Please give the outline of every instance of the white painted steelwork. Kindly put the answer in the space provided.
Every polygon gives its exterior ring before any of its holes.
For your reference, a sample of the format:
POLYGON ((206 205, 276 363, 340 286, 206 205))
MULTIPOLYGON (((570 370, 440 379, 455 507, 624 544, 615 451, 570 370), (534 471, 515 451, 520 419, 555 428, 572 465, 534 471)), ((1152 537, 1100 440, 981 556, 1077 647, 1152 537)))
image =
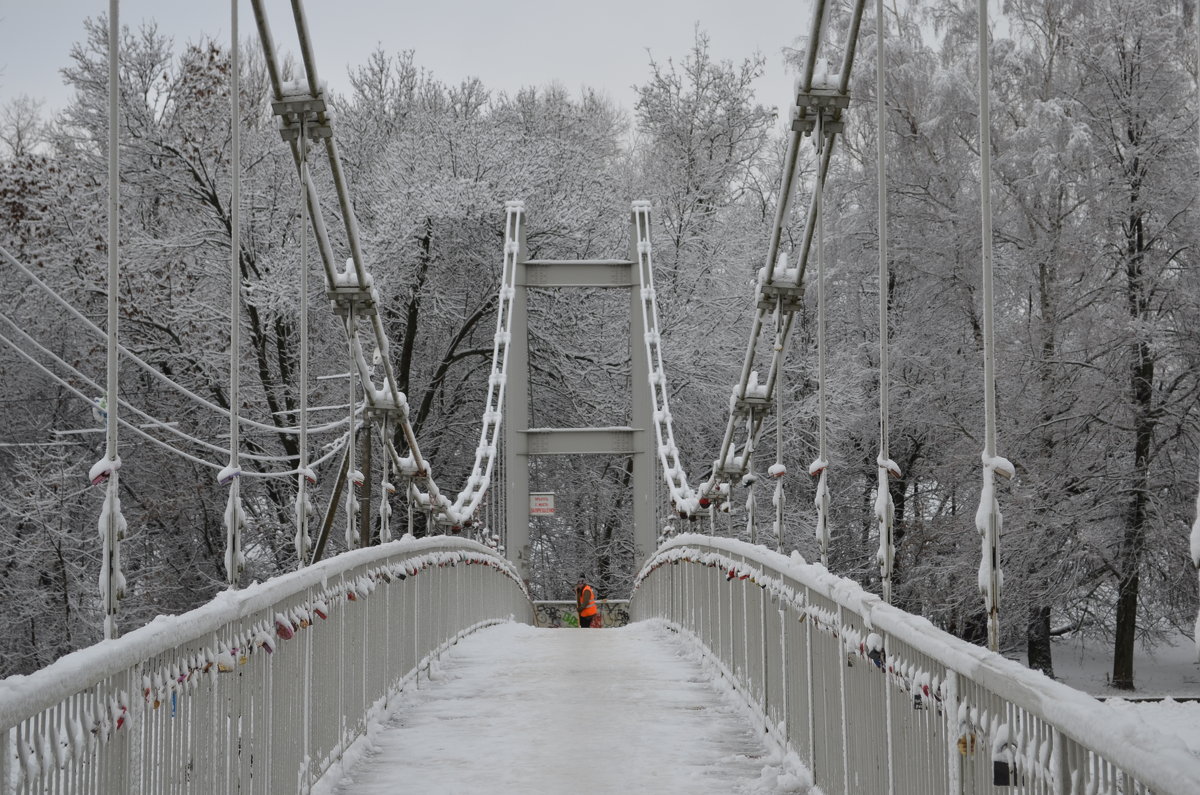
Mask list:
POLYGON ((1090 697, 990 651, 962 641, 816 565, 735 540, 685 534, 662 546, 637 576, 630 609, 632 621, 657 618, 702 643, 716 667, 758 712, 764 727, 803 759, 824 793, 912 793, 944 795, 1014 792, 1050 795, 1101 793, 1189 795, 1200 792, 1200 761, 1178 744, 1090 697), (1013 785, 996 786, 997 761, 1013 785))
MULTIPOLYGON (((635 239, 648 374, 651 386, 658 461, 673 515, 693 519, 708 512, 728 501, 731 484, 744 478, 751 471, 752 459, 764 417, 777 406, 781 373, 795 312, 801 308, 805 272, 812 251, 821 194, 829 169, 837 133, 843 129, 842 112, 849 104, 848 88, 866 0, 856 0, 848 10, 839 71, 835 77, 817 71, 818 51, 826 38, 827 10, 824 0, 815 2, 804 67, 796 85, 791 128, 765 266, 758 272, 755 315, 739 380, 733 385, 726 428, 709 477, 696 487, 690 486, 675 443, 667 397, 668 387, 662 363, 652 267, 648 202, 634 202, 635 239), (807 136, 816 141, 818 166, 803 235, 795 253, 796 263, 789 268, 787 253, 780 250, 798 183, 797 175, 801 142, 807 136), (759 341, 771 318, 774 326, 765 380, 760 381, 756 363, 759 358, 759 341)), ((776 497, 777 518, 781 510, 781 490, 776 497)))
POLYGON ((201 608, 179 616, 162 617, 118 640, 79 651, 28 677, 12 677, 0 683, 0 793, 226 793, 306 792, 399 690, 416 684, 436 656, 470 632, 504 621, 533 622, 532 605, 510 562, 473 541, 443 537, 408 539, 352 552, 238 591, 226 591, 201 608))
MULTIPOLYGON (((410 420, 407 396, 400 391, 390 356, 390 341, 378 312, 379 294, 362 248, 350 188, 341 162, 333 117, 326 103, 325 88, 318 75, 312 39, 302 2, 293 0, 291 4, 303 67, 303 79, 287 83, 262 0, 251 0, 279 127, 292 153, 304 190, 306 210, 326 280, 326 294, 343 320, 352 371, 350 411, 354 413, 353 380, 358 377, 367 411, 395 423, 409 449, 402 458, 389 438, 383 438, 385 453, 398 472, 408 480, 408 491, 440 526, 459 527, 475 522, 494 471, 508 360, 515 264, 523 207, 519 201, 506 204, 506 238, 503 272, 497 303, 497 327, 487 401, 475 464, 463 488, 453 500, 441 491, 420 448, 410 420), (325 217, 302 151, 301 137, 312 137, 324 145, 345 237, 351 256, 342 270, 336 262, 325 217), (374 345, 376 367, 367 361, 368 342, 374 345)), ((347 494, 348 542, 356 519, 350 507, 355 497, 347 494)), ((353 442, 348 451, 353 472, 353 442)))
POLYGON ((118 632, 116 620, 119 600, 123 598, 125 582, 120 560, 120 541, 124 538, 126 523, 120 508, 119 477, 120 461, 118 443, 119 387, 117 354, 119 331, 119 209, 120 205, 119 152, 119 0, 110 0, 108 35, 109 48, 108 65, 109 112, 108 118, 108 236, 106 377, 106 456, 93 466, 88 477, 94 485, 107 481, 99 522, 99 530, 102 546, 99 588, 104 616, 103 623, 105 639, 114 639, 118 632))
POLYGON ((889 457, 889 391, 890 375, 888 309, 890 299, 888 247, 887 139, 886 79, 885 21, 883 0, 875 0, 876 41, 876 106, 879 286, 879 452, 877 458, 877 479, 875 511, 879 541, 877 560, 884 600, 890 603, 892 598, 892 577, 895 556, 894 535, 894 505, 889 486, 889 477, 901 475, 900 468, 889 457))
POLYGON ((848 89, 866 0, 855 0, 847 10, 845 34, 841 49, 841 65, 834 78, 827 74, 822 82, 817 68, 819 45, 826 40, 826 2, 813 3, 813 15, 807 39, 810 44, 796 89, 792 123, 765 264, 758 274, 758 303, 738 383, 734 383, 726 429, 710 477, 696 488, 700 498, 715 494, 719 486, 737 481, 750 470, 752 453, 765 416, 771 410, 772 398, 787 352, 787 345, 812 248, 817 220, 816 204, 828 174, 837 133, 842 129, 841 112, 849 103, 848 89), (798 183, 797 174, 801 142, 805 136, 812 136, 818 141, 817 170, 802 238, 795 250, 794 264, 789 267, 780 249, 798 183), (759 342, 769 319, 778 313, 781 328, 771 335, 770 355, 762 357, 767 368, 765 381, 758 378, 759 342))
POLYGON ((627 289, 630 295, 629 350, 630 372, 636 374, 654 372, 646 359, 650 335, 645 324, 644 276, 639 275, 647 266, 648 207, 636 201, 633 205, 630 259, 529 259, 522 205, 510 202, 506 239, 506 280, 510 255, 513 267, 509 331, 502 336, 511 350, 506 356, 508 376, 516 387, 509 395, 503 463, 507 474, 505 524, 509 556, 526 572, 531 559, 529 495, 531 458, 548 455, 603 455, 628 457, 631 499, 629 514, 632 523, 634 557, 640 561, 653 550, 655 543, 655 448, 652 433, 652 384, 634 374, 630 382, 630 425, 602 427, 530 427, 529 328, 528 298, 530 289, 557 288, 627 289))

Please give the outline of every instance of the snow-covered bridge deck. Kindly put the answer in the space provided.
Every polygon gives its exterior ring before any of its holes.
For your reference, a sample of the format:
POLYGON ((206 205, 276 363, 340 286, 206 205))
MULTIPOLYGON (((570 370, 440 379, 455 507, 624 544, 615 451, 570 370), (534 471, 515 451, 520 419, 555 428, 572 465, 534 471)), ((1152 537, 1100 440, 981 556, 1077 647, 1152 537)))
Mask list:
POLYGON ((643 622, 614 630, 541 629, 514 624, 493 627, 466 638, 443 657, 431 683, 409 688, 348 762, 340 782, 334 770, 326 777, 325 790, 339 793, 578 792, 598 793, 805 792, 805 777, 794 756, 784 757, 751 722, 751 714, 735 693, 704 669, 694 648, 656 622, 643 622))

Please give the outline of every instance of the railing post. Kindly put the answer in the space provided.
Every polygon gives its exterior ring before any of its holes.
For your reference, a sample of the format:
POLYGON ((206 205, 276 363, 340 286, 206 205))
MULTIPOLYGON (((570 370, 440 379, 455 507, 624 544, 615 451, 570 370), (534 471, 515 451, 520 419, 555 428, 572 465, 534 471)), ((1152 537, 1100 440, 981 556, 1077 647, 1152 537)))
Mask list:
POLYGON ((816 731, 814 703, 814 683, 812 641, 812 628, 813 622, 811 614, 807 609, 810 605, 809 592, 806 587, 804 594, 804 603, 801 608, 806 611, 805 632, 805 644, 807 683, 808 713, 808 733, 810 768, 816 781, 817 767, 815 736, 816 731))
POLYGON ((760 588, 759 600, 760 608, 761 636, 761 667, 760 671, 761 677, 762 708, 769 728, 772 724, 770 713, 770 687, 768 675, 768 631, 767 612, 770 600, 765 590, 760 588))
POLYGON ((4 787, 4 792, 15 791, 16 770, 13 766, 17 755, 15 744, 15 738, 18 731, 17 727, 0 731, 0 786, 4 787))
POLYGON ((961 769, 963 756, 958 750, 958 711, 959 707, 958 676, 954 671, 947 670, 945 683, 946 689, 944 718, 947 726, 947 745, 946 752, 948 756, 948 789, 949 795, 960 795, 964 792, 961 769))
MULTIPOLYGON (((885 749, 887 764, 888 792, 896 792, 894 747, 893 736, 893 688, 887 680, 886 668, 888 664, 885 662, 883 671, 880 672, 884 677, 885 722, 885 749)), ((893 650, 889 642, 891 636, 883 632, 884 652, 884 659, 888 661, 893 650)))
POLYGON ((844 652, 840 639, 843 635, 845 630, 845 624, 842 607, 839 603, 836 614, 838 633, 834 663, 838 667, 839 677, 839 699, 841 718, 841 750, 843 774, 843 781, 849 793, 850 786, 848 751, 849 747, 849 731, 847 709, 844 652))
POLYGON ((1066 744, 1068 740, 1056 729, 1052 729, 1052 753, 1051 764, 1053 780, 1052 784, 1054 795, 1071 795, 1071 783, 1070 766, 1066 744))
POLYGON ((790 710, 791 680, 788 656, 788 611, 781 596, 778 608, 780 616, 780 688, 782 699, 782 720, 784 728, 783 742, 787 745, 792 745, 792 736, 790 720, 790 710))

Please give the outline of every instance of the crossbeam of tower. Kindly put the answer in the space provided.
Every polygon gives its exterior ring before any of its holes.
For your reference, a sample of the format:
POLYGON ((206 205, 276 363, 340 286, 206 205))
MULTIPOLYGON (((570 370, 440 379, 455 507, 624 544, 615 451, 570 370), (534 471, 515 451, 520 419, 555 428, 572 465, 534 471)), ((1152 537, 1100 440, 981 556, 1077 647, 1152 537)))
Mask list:
POLYGON ((646 377, 647 367, 639 272, 637 211, 634 215, 630 259, 589 260, 528 259, 522 207, 515 219, 510 209, 506 248, 516 248, 516 266, 509 376, 516 388, 509 390, 505 439, 508 550, 525 577, 529 576, 530 459, 539 456, 576 454, 628 456, 631 460, 632 521, 635 559, 642 559, 653 549, 656 535, 654 500, 655 492, 654 438, 651 419, 652 399, 646 377), (529 428, 529 377, 528 290, 532 288, 587 289, 627 289, 630 297, 631 425, 619 427, 529 428))

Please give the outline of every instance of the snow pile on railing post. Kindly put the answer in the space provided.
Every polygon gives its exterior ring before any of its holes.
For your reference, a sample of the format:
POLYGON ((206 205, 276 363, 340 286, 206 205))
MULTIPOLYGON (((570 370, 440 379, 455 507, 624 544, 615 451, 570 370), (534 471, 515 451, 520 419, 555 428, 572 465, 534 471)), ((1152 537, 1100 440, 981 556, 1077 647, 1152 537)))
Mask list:
POLYGON ((104 616, 104 638, 115 638, 117 631, 116 624, 117 602, 125 597, 126 581, 121 567, 120 542, 125 538, 127 523, 121 511, 119 492, 119 471, 122 463, 119 457, 111 458, 106 456, 95 463, 89 473, 89 480, 94 485, 106 484, 105 496, 98 521, 98 531, 102 545, 101 563, 98 584, 104 616))
POLYGON ((989 641, 995 651, 998 644, 999 625, 999 609, 1003 584, 1003 576, 998 557, 998 545, 1002 530, 1003 521, 995 494, 995 475, 999 474, 1007 479, 1012 479, 1016 473, 1012 463, 1003 457, 986 455, 982 456, 983 466, 983 483, 975 521, 981 540, 981 554, 977 583, 989 616, 989 641))
POLYGON ((230 481, 230 490, 224 516, 227 533, 227 541, 224 562, 228 582, 231 587, 237 587, 239 578, 245 567, 245 556, 242 549, 242 538, 247 527, 246 515, 240 500, 240 481, 234 476, 230 481))
MULTIPOLYGON (((1196 502, 1196 518, 1192 526, 1190 538, 1190 548, 1192 560, 1199 576, 1200 574, 1200 490, 1198 490, 1196 502)), ((1200 611, 1198 613, 1194 629, 1194 641, 1197 645, 1197 660, 1200 661, 1200 611)))
POLYGON ((830 493, 827 482, 827 473, 829 462, 821 457, 811 463, 809 467, 809 476, 818 476, 818 481, 814 498, 814 505, 817 511, 817 520, 815 526, 815 536, 819 547, 822 565, 828 566, 828 549, 830 541, 830 530, 828 524, 828 513, 831 501, 830 493))
POLYGON ((883 597, 886 602, 891 603, 891 581, 894 564, 895 550, 893 538, 894 504, 890 493, 889 476, 899 478, 902 474, 898 465, 894 461, 878 456, 877 461, 877 492, 874 508, 874 512, 877 522, 879 538, 879 547, 877 558, 882 584, 883 597))

